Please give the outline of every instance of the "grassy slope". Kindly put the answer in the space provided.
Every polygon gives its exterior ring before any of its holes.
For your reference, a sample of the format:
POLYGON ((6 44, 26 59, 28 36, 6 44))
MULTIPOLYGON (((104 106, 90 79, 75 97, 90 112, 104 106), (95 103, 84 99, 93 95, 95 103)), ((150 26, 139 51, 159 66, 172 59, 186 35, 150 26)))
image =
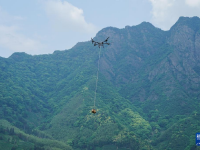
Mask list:
POLYGON ((61 141, 54 140, 49 136, 44 133, 40 132, 41 131, 37 132, 41 135, 36 136, 24 133, 23 131, 11 125, 8 121, 4 120, 0 120, 1 133, 0 134, 1 139, 0 142, 0 147, 5 150, 9 150, 13 148, 17 149, 15 150, 22 149, 26 150, 31 149, 33 149, 37 147, 39 149, 47 149, 51 148, 53 150, 61 150, 63 149, 68 150, 72 150, 72 148, 64 143, 60 142, 61 141), (46 137, 42 139, 42 135, 46 135, 46 137), (11 133, 11 132, 12 128, 14 132, 11 133))

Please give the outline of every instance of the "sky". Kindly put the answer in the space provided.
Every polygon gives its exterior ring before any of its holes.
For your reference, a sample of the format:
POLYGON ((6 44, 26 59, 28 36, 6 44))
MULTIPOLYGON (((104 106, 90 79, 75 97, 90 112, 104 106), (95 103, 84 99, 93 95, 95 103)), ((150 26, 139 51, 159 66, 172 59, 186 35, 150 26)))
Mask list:
POLYGON ((24 52, 31 55, 50 54, 57 50, 67 50, 71 48, 79 42, 89 41, 93 37, 102 29, 110 26, 119 28, 123 28, 128 25, 133 26, 137 25, 145 21, 153 24, 154 26, 163 30, 169 30, 173 26, 180 16, 191 17, 196 16, 200 17, 200 0, 108 0, 42 0, 0 0, 0 56, 7 58, 15 52, 24 52))

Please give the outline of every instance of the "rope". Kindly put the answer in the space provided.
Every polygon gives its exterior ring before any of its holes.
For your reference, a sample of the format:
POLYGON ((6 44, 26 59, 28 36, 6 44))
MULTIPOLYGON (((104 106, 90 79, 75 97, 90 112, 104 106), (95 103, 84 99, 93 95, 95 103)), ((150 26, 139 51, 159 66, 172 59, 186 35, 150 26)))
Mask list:
POLYGON ((95 93, 94 102, 94 108, 95 110, 95 106, 96 96, 97 88, 98 80, 99 66, 100 56, 101 50, 101 46, 99 52, 98 66, 97 74, 96 83, 95 93))

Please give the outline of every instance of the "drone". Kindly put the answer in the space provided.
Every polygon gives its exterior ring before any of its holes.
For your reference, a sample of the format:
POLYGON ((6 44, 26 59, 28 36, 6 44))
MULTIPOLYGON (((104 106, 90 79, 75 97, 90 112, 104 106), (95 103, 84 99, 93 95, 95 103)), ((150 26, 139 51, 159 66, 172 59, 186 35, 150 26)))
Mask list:
POLYGON ((93 42, 95 47, 97 44, 100 49, 101 45, 104 49, 104 44, 110 45, 110 43, 107 43, 107 42, 109 38, 109 36, 105 41, 101 42, 98 42, 94 41, 91 37, 92 43, 93 45, 93 42))

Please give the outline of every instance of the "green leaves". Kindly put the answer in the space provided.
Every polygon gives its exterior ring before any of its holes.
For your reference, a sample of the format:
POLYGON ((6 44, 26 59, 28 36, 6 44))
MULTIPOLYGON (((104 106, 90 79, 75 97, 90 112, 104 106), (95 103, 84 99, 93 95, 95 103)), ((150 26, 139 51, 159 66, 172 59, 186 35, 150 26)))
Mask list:
MULTIPOLYGON (((109 34, 112 45, 105 47, 102 51, 101 55, 96 104, 97 113, 95 115, 91 113, 94 103, 94 96, 98 56, 98 48, 92 46, 91 42, 83 42, 79 43, 70 50, 62 51, 55 51, 53 54, 33 56, 23 53, 15 53, 7 59, 0 58, 0 117, 10 121, 14 125, 18 127, 25 132, 31 135, 46 137, 38 130, 42 130, 52 136, 49 137, 68 143, 75 149, 117 149, 121 150, 130 149, 172 149, 192 149, 193 135, 198 129, 199 124, 198 119, 200 111, 199 89, 200 81, 199 75, 198 44, 198 39, 199 26, 199 20, 197 17, 190 20, 183 18, 178 24, 183 27, 187 26, 194 31, 195 36, 184 30, 184 28, 177 29, 177 24, 169 31, 163 31, 148 23, 143 23, 137 26, 120 29, 110 27, 104 29, 97 34, 97 39, 103 38, 109 34), (187 34, 192 38, 181 41, 182 37, 187 34), (190 48, 186 42, 190 42, 191 50, 190 48), (183 144, 182 141, 188 141, 183 144)), ((51 141, 39 140, 33 136, 34 141, 28 141, 34 144, 31 148, 40 149, 45 148, 47 149, 53 145, 60 145, 51 141), (42 142, 47 143, 42 146, 42 142)), ((19 136, 19 140, 26 141, 29 136, 24 133, 19 136)), ((7 143, 12 146, 12 141, 10 134, 7 143)), ((61 149, 64 147, 55 146, 61 149)), ((6 137, 8 133, 3 133, 6 137)))

